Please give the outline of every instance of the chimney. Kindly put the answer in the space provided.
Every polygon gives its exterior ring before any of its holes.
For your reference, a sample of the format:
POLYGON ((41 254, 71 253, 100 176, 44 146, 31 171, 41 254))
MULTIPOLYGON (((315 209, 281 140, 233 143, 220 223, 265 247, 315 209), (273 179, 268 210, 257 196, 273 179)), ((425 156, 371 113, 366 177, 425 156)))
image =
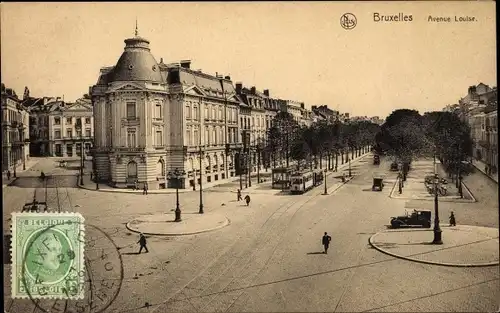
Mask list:
POLYGON ((56 97, 56 101, 61 101, 61 97, 56 97))
POLYGON ((254 86, 251 87, 251 91, 254 95, 256 92, 256 87, 254 86))
POLYGON ((313 109, 313 111, 317 110, 317 106, 315 105, 314 104, 311 108, 312 111, 313 109))
POLYGON ((304 105, 306 104, 302 103, 300 105, 302 109, 304 109, 304 105))
POLYGON ((269 97, 269 89, 265 89, 263 92, 265 96, 269 97))
POLYGON ((227 80, 231 80, 230 76, 225 76, 226 81, 227 80))
POLYGON ((242 83, 240 82, 238 82, 234 85, 236 86, 236 90, 237 94, 241 94, 242 87, 242 83))
POLYGON ((180 63, 182 68, 190 69, 191 60, 181 60, 180 63))
POLYGON ((163 64, 163 58, 160 58, 160 64, 163 64))

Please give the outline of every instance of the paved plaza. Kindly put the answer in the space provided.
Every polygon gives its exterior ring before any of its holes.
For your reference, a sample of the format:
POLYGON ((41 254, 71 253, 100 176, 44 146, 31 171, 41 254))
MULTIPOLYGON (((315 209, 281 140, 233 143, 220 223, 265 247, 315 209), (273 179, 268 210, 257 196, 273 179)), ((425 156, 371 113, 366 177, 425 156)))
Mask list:
MULTIPOLYGON (((374 165, 369 155, 351 164, 353 179, 343 184, 340 179, 345 167, 329 175, 327 181, 328 194, 324 195, 324 186, 319 186, 303 195, 290 195, 254 182, 242 195, 250 194, 252 200, 249 206, 237 201, 235 191, 239 185, 238 180, 203 190, 204 215, 199 214, 199 191, 192 191, 179 194, 183 220, 180 224, 174 223, 175 193, 156 194, 99 192, 74 187, 74 176, 59 187, 65 196, 60 199, 65 210, 79 212, 86 218, 87 228, 88 269, 94 278, 88 287, 87 297, 93 296, 92 304, 47 300, 37 303, 43 310, 37 309, 30 299, 10 299, 10 263, 4 261, 4 299, 6 312, 65 312, 93 312, 213 312, 217 311, 244 312, 322 311, 339 312, 387 311, 393 312, 494 312, 499 308, 499 266, 468 267, 427 264, 418 261, 464 264, 498 262, 498 186, 481 173, 475 173, 463 179, 477 201, 472 203, 445 201, 439 203, 443 232, 443 245, 438 248, 424 243, 432 239, 432 230, 388 231, 389 219, 414 208, 433 209, 433 201, 390 198, 397 181, 397 173, 389 171, 390 160, 382 158, 380 165, 374 165), (123 276, 108 273, 97 254, 106 250, 118 269, 123 269, 123 276), (138 254, 138 232, 154 233, 152 226, 158 228, 162 235, 147 235, 149 253, 138 254), (381 191, 371 191, 373 176, 385 175, 385 188, 381 191), (328 254, 322 253, 321 237, 325 231, 333 238, 328 254), (453 209, 457 220, 457 227, 447 227, 447 216, 453 209), (207 232, 189 231, 212 228, 226 218, 229 224, 207 232), (396 255, 391 256, 370 245, 370 239, 378 247, 396 255), (174 233, 198 233, 184 236, 165 236, 174 233), (162 225, 181 228, 173 232, 162 225), (399 257, 414 257, 417 261, 399 257), (105 291, 105 296, 95 297, 105 291)), ((4 230, 10 228, 10 212, 18 211, 34 195, 27 176, 17 184, 4 188, 4 230)), ((41 162, 33 167, 33 172, 43 169, 50 173, 49 164, 41 162)))

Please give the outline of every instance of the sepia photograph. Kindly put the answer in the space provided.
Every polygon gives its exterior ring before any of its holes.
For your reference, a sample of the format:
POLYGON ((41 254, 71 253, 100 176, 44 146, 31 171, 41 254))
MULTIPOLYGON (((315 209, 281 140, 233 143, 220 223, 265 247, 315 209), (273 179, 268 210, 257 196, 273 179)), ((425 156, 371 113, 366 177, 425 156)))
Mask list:
POLYGON ((0 26, 3 247, 3 313, 123 313, 218 312, 500 312, 500 247, 499 236, 496 3, 492 1, 238 1, 230 2, 4 2, 0 4, 0 26))

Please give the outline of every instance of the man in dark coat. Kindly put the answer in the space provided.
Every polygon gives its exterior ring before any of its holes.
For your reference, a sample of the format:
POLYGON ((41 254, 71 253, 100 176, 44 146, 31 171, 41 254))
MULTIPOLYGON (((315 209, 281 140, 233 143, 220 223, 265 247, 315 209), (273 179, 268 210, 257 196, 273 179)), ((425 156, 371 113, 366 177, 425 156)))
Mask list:
POLYGON ((251 196, 247 195, 246 194, 245 199, 247 206, 249 206, 250 201, 250 197, 251 196))
POLYGON ((241 191, 239 188, 237 191, 237 201, 243 200, 242 199, 241 195, 241 191))
POLYGON ((141 253, 143 248, 145 249, 146 253, 148 253, 146 237, 145 238, 144 234, 140 233, 140 238, 138 242, 140 245, 140 249, 138 253, 139 254, 141 253))
POLYGON ((7 173, 7 179, 10 180, 11 174, 10 170, 8 170, 7 173))
POLYGON ((328 232, 325 232, 323 237, 322 238, 322 243, 324 247, 324 252, 326 255, 329 247, 329 245, 331 241, 331 237, 326 233, 328 232))
POLYGON ((450 226, 456 226, 456 223, 454 213, 452 210, 449 218, 450 222, 450 226))

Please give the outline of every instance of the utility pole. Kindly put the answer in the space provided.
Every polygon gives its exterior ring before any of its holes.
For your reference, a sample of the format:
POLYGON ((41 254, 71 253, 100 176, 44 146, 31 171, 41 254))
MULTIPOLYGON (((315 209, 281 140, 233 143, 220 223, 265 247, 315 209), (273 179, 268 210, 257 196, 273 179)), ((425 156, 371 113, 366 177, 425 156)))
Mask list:
MULTIPOLYGON (((224 89, 223 83, 223 79, 221 78, 219 79, 221 86, 222 92, 224 95, 224 120, 225 128, 224 126, 225 131, 224 138, 225 143, 224 141, 225 146, 227 145, 228 141, 228 133, 227 114, 227 96, 224 89)), ((226 152, 224 161, 225 167, 225 178, 227 179, 229 178, 228 173, 228 155, 226 152)))
POLYGON ((260 183, 260 169, 259 171, 260 165, 260 142, 257 146, 257 183, 260 183))
MULTIPOLYGON (((203 153, 201 145, 199 147, 199 156, 200 174, 200 180, 199 197, 200 201, 199 208, 199 213, 202 214, 204 213, 203 200, 203 196, 202 189, 203 191, 202 184, 202 161, 203 153)), ((194 186, 196 183, 196 181, 194 181, 194 186)))

